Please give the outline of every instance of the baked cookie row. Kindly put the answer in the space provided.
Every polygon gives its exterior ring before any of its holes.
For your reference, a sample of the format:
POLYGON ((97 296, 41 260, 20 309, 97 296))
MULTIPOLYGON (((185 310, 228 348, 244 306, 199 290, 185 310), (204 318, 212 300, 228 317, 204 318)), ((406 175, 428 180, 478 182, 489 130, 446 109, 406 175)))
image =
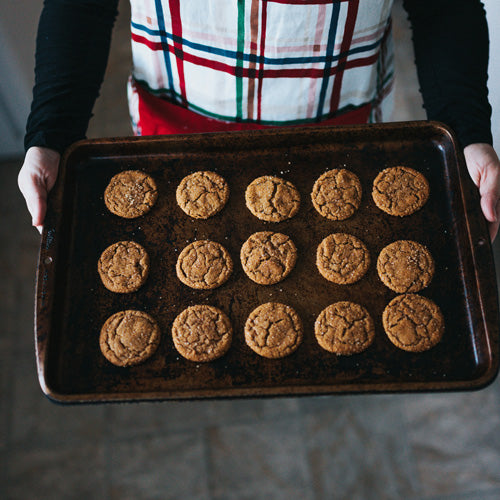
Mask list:
MULTIPOLYGON (((383 327, 390 341, 400 349, 411 352, 423 352, 433 347, 441 340, 444 329, 444 320, 439 307, 428 298, 414 294, 396 296, 385 308, 382 317, 383 327)), ((184 309, 175 319, 172 326, 172 337, 175 348, 185 358, 194 362, 210 362, 223 356, 229 349, 232 341, 233 329, 229 317, 218 308, 208 305, 196 305, 184 309)), ((106 359, 117 366, 131 366, 146 361, 156 350, 160 341, 160 330, 155 320, 149 315, 140 311, 126 310, 112 315, 103 325, 100 336, 100 348, 106 359)), ((302 342, 304 334, 302 322, 296 311, 286 304, 270 302, 259 306, 250 313, 244 327, 245 342, 256 354, 269 359, 283 358, 295 352, 302 342)), ((322 348, 337 355, 351 355, 363 352, 373 343, 375 336, 374 323, 366 308, 353 302, 342 301, 331 304, 320 312, 314 324, 315 339, 322 348)))
MULTIPOLYGON (((427 179, 419 172, 408 167, 398 166, 385 169, 378 174, 373 183, 372 196, 376 205, 386 213, 396 216, 407 216, 419 210, 427 201, 429 194, 429 185, 427 179)), ((312 204, 319 214, 331 220, 344 220, 352 216, 359 207, 362 195, 361 183, 357 175, 349 170, 343 168, 330 170, 324 173, 315 181, 311 194, 312 204)), ((298 212, 301 200, 299 192, 292 182, 275 176, 266 175, 257 178, 250 183, 245 192, 246 206, 255 217, 268 222, 280 222, 291 218, 298 212)), ((229 187, 225 179, 217 173, 209 171, 197 171, 183 178, 176 189, 176 199, 180 208, 189 216, 198 219, 208 219, 222 210, 229 198, 229 187)), ((136 218, 148 212, 156 201, 158 193, 155 181, 152 177, 140 171, 123 171, 113 177, 105 190, 104 201, 109 210, 116 215, 126 218, 136 218)))
MULTIPOLYGON (((418 292, 429 285, 434 274, 434 260, 426 247, 418 242, 407 240, 398 240, 384 247, 377 258, 377 271, 382 282, 389 288, 398 293, 418 292)), ((297 249, 291 238, 284 234, 265 231, 252 234, 243 244, 239 255, 243 270, 250 279, 259 285, 270 285, 278 283, 288 276, 295 266, 297 258, 297 249)), ((227 281, 233 270, 233 261, 228 251, 220 243, 209 240, 197 240, 186 246, 179 255, 176 265, 176 275, 181 282, 194 289, 215 289, 227 281)), ((328 281, 343 285, 355 283, 365 275, 370 264, 370 255, 364 243, 352 235, 344 233, 333 233, 323 239, 316 249, 316 265, 319 272, 328 281)), ((145 248, 133 241, 120 241, 105 249, 98 262, 98 271, 105 288, 116 293, 127 293, 136 291, 144 284, 149 273, 149 258, 145 248)))

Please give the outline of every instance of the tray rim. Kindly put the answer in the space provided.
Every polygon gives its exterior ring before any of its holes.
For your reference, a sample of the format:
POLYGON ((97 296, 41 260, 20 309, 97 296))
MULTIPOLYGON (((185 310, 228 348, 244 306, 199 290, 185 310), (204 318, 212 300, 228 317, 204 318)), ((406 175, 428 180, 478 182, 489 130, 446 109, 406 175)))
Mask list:
POLYGON ((202 144, 212 138, 230 135, 246 137, 251 136, 259 138, 278 136, 284 137, 327 130, 344 134, 369 128, 379 132, 414 128, 434 130, 447 138, 452 144, 457 155, 458 167, 457 171, 462 203, 465 211, 472 206, 474 184, 466 175, 465 159, 454 133, 446 124, 422 119, 421 121, 398 122, 365 125, 287 127, 248 131, 132 137, 113 137, 81 140, 71 145, 64 153, 61 159, 58 180, 48 200, 47 219, 43 229, 38 259, 36 283, 34 330, 37 371, 40 387, 49 400, 59 403, 89 403, 238 398, 247 397, 286 397, 324 395, 434 392, 476 390, 484 388, 494 381, 499 371, 499 338, 490 334, 495 325, 497 334, 499 325, 498 292, 496 278, 492 279, 487 270, 494 269, 493 254, 486 221, 476 209, 465 217, 468 245, 466 249, 472 257, 478 302, 488 350, 490 355, 488 364, 476 378, 464 380, 425 382, 354 383, 319 386, 303 385, 285 385, 281 387, 201 389, 141 392, 130 392, 66 394, 55 389, 48 383, 47 370, 53 302, 53 295, 47 292, 54 286, 57 266, 52 264, 59 254, 57 234, 63 222, 64 214, 51 209, 62 205, 63 191, 60 186, 64 184, 67 164, 74 154, 85 153, 85 148, 113 146, 128 143, 152 143, 179 144, 186 141, 202 144), (493 293, 485 297, 484 284, 493 282, 493 293))

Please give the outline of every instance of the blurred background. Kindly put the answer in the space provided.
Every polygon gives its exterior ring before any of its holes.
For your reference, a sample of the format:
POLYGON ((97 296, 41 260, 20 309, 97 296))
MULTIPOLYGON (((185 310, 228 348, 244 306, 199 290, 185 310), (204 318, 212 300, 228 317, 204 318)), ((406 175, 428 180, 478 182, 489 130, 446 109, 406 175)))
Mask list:
MULTIPOLYGON (((274 400, 256 400, 153 403, 71 407, 56 406, 44 397, 38 385, 35 366, 33 336, 34 283, 39 236, 32 226, 16 182, 23 155, 22 141, 31 98, 36 28, 42 2, 33 0, 0 0, 0 278, 0 316, 3 326, 0 336, 0 498, 8 499, 295 499, 333 499, 496 500, 500 498, 500 380, 485 389, 469 393, 287 398, 274 400)), ((131 64, 128 2, 121 0, 106 77, 91 123, 88 137, 131 135, 125 85, 131 64)), ((395 121, 425 118, 418 90, 409 27, 400 0, 394 2, 394 30, 396 53, 395 121)), ((500 2, 485 0, 490 29, 490 98, 493 108, 493 133, 497 152, 500 148, 500 32, 492 27, 500 25, 500 2)), ((493 250, 500 263, 500 237, 493 250)))

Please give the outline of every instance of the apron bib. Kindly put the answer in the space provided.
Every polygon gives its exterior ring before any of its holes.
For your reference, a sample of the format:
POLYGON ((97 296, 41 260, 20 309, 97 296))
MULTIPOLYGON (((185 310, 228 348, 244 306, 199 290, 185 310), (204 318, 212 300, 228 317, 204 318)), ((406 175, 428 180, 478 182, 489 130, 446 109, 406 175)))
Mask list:
POLYGON ((378 122, 383 120, 390 109, 391 99, 387 99, 393 84, 393 60, 390 13, 393 0, 198 0, 194 3, 177 0, 131 0, 133 72, 128 85, 129 107, 135 134, 145 135, 251 129, 281 126, 378 122))

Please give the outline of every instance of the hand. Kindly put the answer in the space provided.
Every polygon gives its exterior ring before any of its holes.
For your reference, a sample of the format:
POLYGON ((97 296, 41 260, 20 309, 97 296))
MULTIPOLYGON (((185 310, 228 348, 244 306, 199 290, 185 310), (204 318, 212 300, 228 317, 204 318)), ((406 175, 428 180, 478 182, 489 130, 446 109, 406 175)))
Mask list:
POLYGON ((470 176, 479 190, 480 196, 480 205, 483 213, 488 222, 491 241, 493 242, 497 234, 500 222, 500 161, 495 151, 491 145, 483 143, 471 144, 464 148, 464 153, 467 166, 470 176))
POLYGON ((18 175, 18 186, 26 201, 27 206, 32 218, 32 224, 41 233, 46 212, 47 204, 47 195, 54 185, 57 177, 60 155, 57 151, 51 149, 40 147, 32 147, 26 152, 24 163, 18 175))

